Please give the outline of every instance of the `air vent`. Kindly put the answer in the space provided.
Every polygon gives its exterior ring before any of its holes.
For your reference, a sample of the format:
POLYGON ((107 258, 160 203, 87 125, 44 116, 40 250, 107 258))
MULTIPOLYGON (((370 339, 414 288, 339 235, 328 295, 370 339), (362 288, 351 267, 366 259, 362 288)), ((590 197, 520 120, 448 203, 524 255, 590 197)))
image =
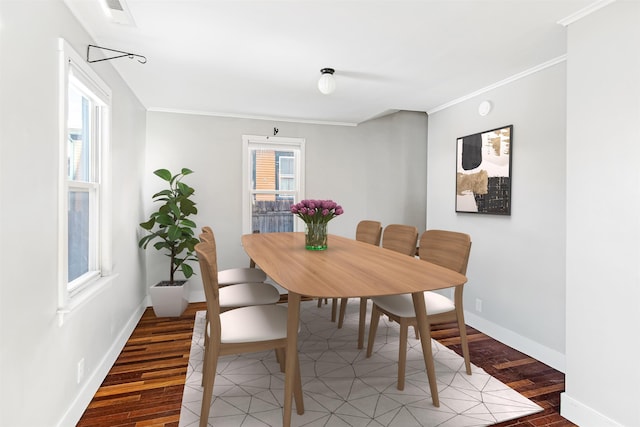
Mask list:
POLYGON ((135 23, 128 7, 125 0, 102 0, 105 10, 111 21, 115 23, 126 25, 134 26, 135 23))
POLYGON ((124 9, 120 1, 118 0, 105 0, 107 6, 110 10, 114 10, 122 12, 124 12, 124 9))

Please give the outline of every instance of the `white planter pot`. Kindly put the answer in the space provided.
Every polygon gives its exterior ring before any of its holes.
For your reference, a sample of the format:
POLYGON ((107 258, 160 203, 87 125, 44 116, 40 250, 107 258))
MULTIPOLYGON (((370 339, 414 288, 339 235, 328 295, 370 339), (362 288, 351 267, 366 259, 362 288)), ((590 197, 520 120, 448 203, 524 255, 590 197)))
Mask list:
POLYGON ((157 317, 179 317, 185 310, 188 304, 187 281, 177 281, 171 286, 163 285, 169 282, 161 282, 153 286, 148 290, 151 298, 154 312, 157 317))

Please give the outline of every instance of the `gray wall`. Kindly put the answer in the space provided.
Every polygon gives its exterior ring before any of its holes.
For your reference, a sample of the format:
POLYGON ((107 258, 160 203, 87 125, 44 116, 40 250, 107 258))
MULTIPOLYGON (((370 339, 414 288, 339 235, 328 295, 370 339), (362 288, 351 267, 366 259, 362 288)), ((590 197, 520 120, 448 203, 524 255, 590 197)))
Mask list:
MULTIPOLYGON (((424 113, 400 112, 353 127, 277 122, 158 112, 149 112, 147 117, 146 194, 152 194, 162 186, 162 181, 152 174, 153 170, 164 168, 176 171, 183 167, 188 167, 196 172, 186 181, 195 188, 199 211, 196 221, 199 226, 211 225, 216 234, 219 269, 248 265, 248 259, 240 244, 242 229, 242 134, 273 136, 273 127, 279 128, 278 136, 306 138, 306 198, 331 198, 344 206, 345 214, 331 221, 329 227, 330 233, 353 237, 357 223, 363 219, 376 219, 386 225, 392 223, 412 224, 421 229, 425 229, 426 183, 426 159, 427 117, 424 113)), ((148 286, 166 276, 165 257, 148 250, 148 286)), ((202 284, 197 276, 190 283, 193 292, 199 292, 202 284)), ((152 208, 150 198, 145 203, 145 211, 150 212, 152 208)))
POLYGON ((1 1, 0 50, 2 54, 0 88, 0 195, 0 237, 2 254, 0 261, 0 426, 67 426, 75 424, 116 358, 143 310, 145 297, 143 259, 136 245, 136 227, 142 215, 141 184, 144 172, 145 111, 108 62, 92 67, 113 90, 112 141, 113 181, 113 270, 118 276, 98 294, 66 316, 62 327, 58 326, 57 312, 58 206, 58 152, 59 148, 58 111, 58 37, 65 37, 82 56, 92 41, 61 1, 25 2, 1 1), (81 384, 76 383, 77 362, 85 358, 85 376, 81 384))
POLYGON ((465 288, 464 302, 467 322, 490 335, 564 371, 565 333, 565 159, 565 87, 566 65, 560 63, 429 116, 427 227, 459 230, 470 234, 473 241, 467 276, 469 280, 465 288), (456 138, 509 124, 513 124, 512 155, 512 216, 455 213, 456 138), (494 109, 485 117, 478 115, 478 104, 485 99, 491 100, 494 109), (482 299, 482 312, 475 311, 476 299, 482 299))
POLYGON ((640 323, 640 220, 640 167, 640 38, 640 2, 617 1, 569 26, 568 52, 567 231, 567 362, 566 391, 562 397, 562 414, 583 427, 618 426, 640 426, 640 375, 637 368, 637 330, 640 323))

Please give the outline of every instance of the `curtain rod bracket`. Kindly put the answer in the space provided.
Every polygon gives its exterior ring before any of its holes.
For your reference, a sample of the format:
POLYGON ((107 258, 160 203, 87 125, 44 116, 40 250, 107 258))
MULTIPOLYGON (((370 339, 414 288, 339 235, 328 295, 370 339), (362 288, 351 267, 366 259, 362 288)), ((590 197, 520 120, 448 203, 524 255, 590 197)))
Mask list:
POLYGON ((94 45, 88 45, 87 50, 87 62, 91 63, 110 60, 124 57, 128 57, 132 59, 136 58, 141 64, 145 64, 147 62, 147 58, 145 56, 113 49, 108 48, 94 45), (121 54, 119 55, 113 56, 105 58, 99 59, 95 59, 91 60, 90 58, 91 48, 99 49, 117 53, 121 54))

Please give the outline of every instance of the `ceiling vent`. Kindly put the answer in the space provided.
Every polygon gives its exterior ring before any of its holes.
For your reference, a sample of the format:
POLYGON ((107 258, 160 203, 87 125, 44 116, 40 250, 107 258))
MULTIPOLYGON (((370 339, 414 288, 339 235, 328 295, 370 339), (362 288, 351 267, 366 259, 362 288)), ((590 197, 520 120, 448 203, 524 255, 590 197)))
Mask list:
POLYGON ((124 9, 121 2, 118 0, 105 0, 107 6, 110 10, 114 10, 124 12, 124 9))
POLYGON ((126 0, 102 0, 103 5, 106 13, 109 18, 112 22, 120 24, 127 25, 135 26, 134 20, 125 1, 126 0))

